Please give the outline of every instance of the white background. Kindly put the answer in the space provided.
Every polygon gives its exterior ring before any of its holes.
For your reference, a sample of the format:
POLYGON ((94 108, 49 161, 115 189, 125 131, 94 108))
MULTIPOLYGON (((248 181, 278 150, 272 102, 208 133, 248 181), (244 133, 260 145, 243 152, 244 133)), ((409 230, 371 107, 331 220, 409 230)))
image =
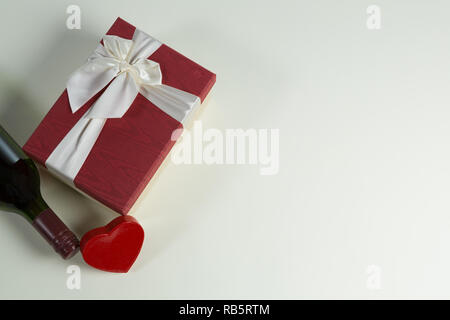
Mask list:
MULTIPOLYGON (((280 129, 280 169, 277 175, 261 176, 257 165, 166 165, 134 214, 146 230, 146 239, 140 256, 128 274, 110 274, 88 267, 79 255, 69 261, 62 261, 24 220, 12 214, 0 214, 0 298, 257 298, 450 298, 450 96, 450 22, 448 1, 323 1, 198 1, 5 1, 0 3, 0 122, 22 145, 62 91, 69 74, 82 63, 117 17, 121 17, 217 74, 217 84, 201 117, 204 128, 280 129), (66 7, 71 4, 79 5, 82 13, 81 30, 66 30, 66 7), (67 268, 71 263, 81 267, 81 290, 66 289, 67 268), (381 7, 381 30, 368 30, 366 9, 372 3, 381 7), (371 264, 381 269, 381 286, 377 291, 367 285, 371 264)), ((42 191, 49 204, 78 235, 109 221, 117 215, 77 193, 43 171, 42 191)))

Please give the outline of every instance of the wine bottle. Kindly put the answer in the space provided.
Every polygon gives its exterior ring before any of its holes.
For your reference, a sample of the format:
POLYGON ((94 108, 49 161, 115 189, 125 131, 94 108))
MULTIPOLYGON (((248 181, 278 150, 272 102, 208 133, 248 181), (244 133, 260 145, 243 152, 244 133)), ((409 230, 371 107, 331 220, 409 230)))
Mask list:
POLYGON ((3 211, 8 211, 17 213, 25 218, 47 241, 54 249, 57 253, 65 259, 72 257, 79 250, 79 242, 77 238, 49 207, 42 197, 40 189, 40 178, 39 173, 34 163, 4 129, 0 125, 0 209, 3 211))

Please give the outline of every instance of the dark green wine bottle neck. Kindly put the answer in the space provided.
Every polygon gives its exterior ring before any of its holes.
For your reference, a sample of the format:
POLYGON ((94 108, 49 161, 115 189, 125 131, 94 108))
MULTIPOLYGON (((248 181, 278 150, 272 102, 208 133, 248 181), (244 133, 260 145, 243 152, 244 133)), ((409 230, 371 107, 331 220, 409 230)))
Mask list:
POLYGON ((25 218, 31 222, 41 213, 47 209, 49 209, 49 207, 42 197, 40 196, 35 198, 28 205, 24 207, 21 211, 25 218))

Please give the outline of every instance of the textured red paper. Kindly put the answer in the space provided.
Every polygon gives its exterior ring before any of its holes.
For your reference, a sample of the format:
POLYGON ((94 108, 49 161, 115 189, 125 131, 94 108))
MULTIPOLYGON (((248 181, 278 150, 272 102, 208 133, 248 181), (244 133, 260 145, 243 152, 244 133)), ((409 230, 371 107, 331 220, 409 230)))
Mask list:
MULTIPOLYGON (((173 131, 182 128, 182 124, 166 114, 141 95, 139 93, 134 102, 124 116, 119 119, 108 119, 99 137, 74 181, 75 186, 112 209, 122 214, 127 214, 170 150, 175 142, 170 139, 173 131)), ((71 112, 66 89, 45 117, 24 146, 24 150, 35 160, 45 166, 45 161, 73 126, 98 98, 100 92, 74 114, 71 112)), ((159 63, 163 77, 163 83, 198 96, 203 101, 215 82, 215 75, 209 71, 167 46, 163 45, 148 58, 159 63)), ((129 39, 134 35, 135 27, 123 20, 118 18, 107 33, 129 39)))

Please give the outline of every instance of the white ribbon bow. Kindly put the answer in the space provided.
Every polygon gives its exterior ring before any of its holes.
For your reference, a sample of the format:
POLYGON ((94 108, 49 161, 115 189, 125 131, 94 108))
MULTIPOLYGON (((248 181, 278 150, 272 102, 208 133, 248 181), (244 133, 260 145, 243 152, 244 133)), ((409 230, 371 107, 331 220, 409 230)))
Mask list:
POLYGON ((200 101, 199 97, 184 91, 162 84, 162 74, 158 63, 148 59, 162 44, 137 28, 131 40, 109 35, 103 37, 103 45, 99 45, 84 65, 72 74, 67 84, 67 90, 71 109, 73 114, 101 90, 108 86, 87 112, 81 118, 58 145, 46 161, 46 166, 65 181, 72 185, 74 180, 94 145, 107 118, 121 118, 129 108, 139 93, 163 111, 181 123, 189 113, 200 101))
POLYGON ((110 83, 108 87, 91 108, 86 116, 90 118, 121 118, 133 102, 139 92, 158 107, 181 123, 188 113, 199 101, 198 97, 189 93, 162 84, 162 74, 158 63, 147 58, 161 46, 160 42, 141 31, 136 29, 132 40, 125 39, 117 36, 108 35, 103 37, 103 45, 99 45, 84 65, 72 74, 67 84, 67 91, 72 112, 76 112, 80 108, 91 98, 110 83))

